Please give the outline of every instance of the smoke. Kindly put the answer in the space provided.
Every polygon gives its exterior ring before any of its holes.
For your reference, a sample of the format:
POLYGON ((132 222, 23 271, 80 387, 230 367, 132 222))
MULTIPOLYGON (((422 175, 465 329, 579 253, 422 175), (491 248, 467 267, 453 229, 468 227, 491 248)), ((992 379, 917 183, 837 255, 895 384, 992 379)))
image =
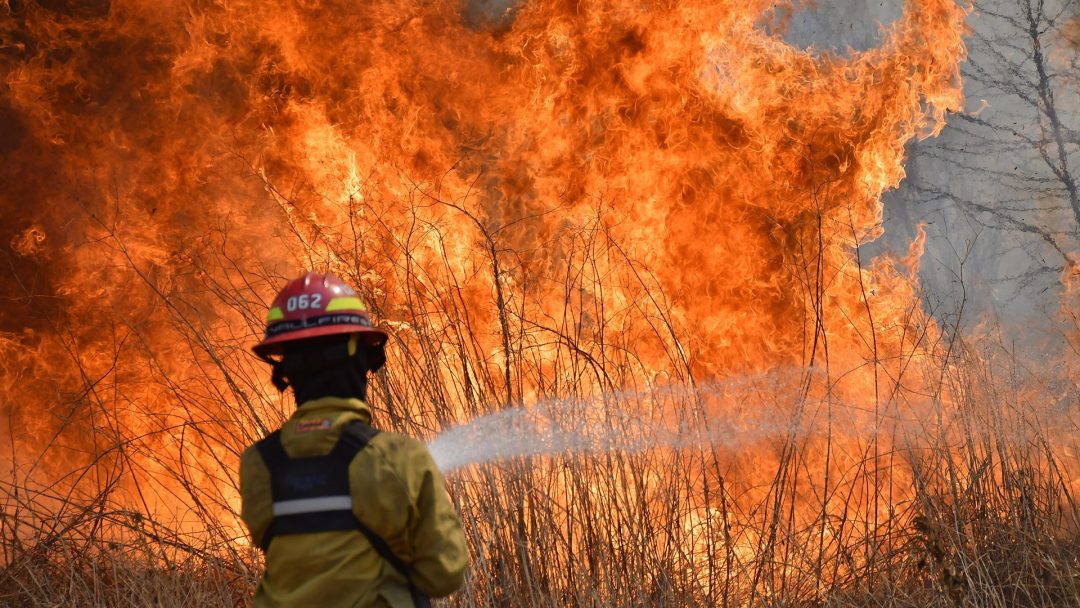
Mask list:
POLYGON ((897 190, 885 195, 885 239, 868 253, 902 250, 920 224, 926 226, 926 252, 920 274, 926 306, 946 325, 978 332, 991 325, 1001 332, 1001 339, 1024 352, 1025 357, 1045 358, 1047 351, 1073 356, 1063 338, 1076 330, 1062 319, 1062 277, 1080 245, 1080 217, 1074 209, 1076 198, 1071 185, 1080 173, 1080 149, 1075 134, 1080 125, 1080 82, 1077 78, 1078 58, 1070 16, 1076 14, 1076 4, 1061 0, 1036 3, 978 0, 968 19, 968 60, 962 66, 966 107, 950 118, 940 137, 911 143, 906 179, 897 190))
POLYGON ((498 32, 504 31, 510 27, 519 8, 522 0, 470 0, 465 2, 462 11, 462 17, 469 26, 475 29, 480 29, 498 32))
MULTIPOLYGON (((1079 246, 1080 218, 1072 208, 1068 183, 1080 175, 1080 150, 1075 134, 1080 126, 1080 82, 1077 78, 1080 20, 1074 3, 1061 0, 1039 3, 978 0, 969 16, 968 60, 962 67, 966 107, 956 111, 939 137, 910 143, 905 181, 883 196, 884 231, 880 240, 865 243, 864 260, 884 254, 902 255, 923 226, 926 232, 926 249, 919 275, 924 307, 945 327, 958 326, 966 332, 982 332, 995 325, 1003 338, 1032 355, 1068 350, 1065 338, 1076 331, 1068 322, 1063 325, 1062 276, 1079 246), (1062 133, 1063 155, 1058 154, 1047 104, 1053 104, 1062 133), (1047 80, 1042 89, 1037 49, 1047 80), (1032 22, 1039 33, 1038 42, 1031 37, 1032 22)), ((767 26, 779 31, 790 44, 817 52, 843 55, 879 46, 883 34, 900 14, 901 2, 852 3, 824 0, 807 3, 778 4, 767 26)))
POLYGON ((810 2, 777 3, 769 26, 780 31, 788 43, 800 48, 811 49, 819 53, 829 52, 844 55, 850 52, 862 52, 879 46, 885 39, 888 29, 902 14, 903 2, 899 0, 884 0, 858 3, 823 0, 814 0, 810 2))

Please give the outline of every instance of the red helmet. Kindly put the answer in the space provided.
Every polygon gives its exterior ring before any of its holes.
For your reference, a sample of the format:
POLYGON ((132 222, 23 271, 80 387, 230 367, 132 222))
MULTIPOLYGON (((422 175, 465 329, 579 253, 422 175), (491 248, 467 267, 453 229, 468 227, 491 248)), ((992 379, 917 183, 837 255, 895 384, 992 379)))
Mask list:
POLYGON ((265 338, 252 349, 260 357, 267 359, 272 355, 281 354, 284 343, 316 337, 343 334, 357 334, 371 346, 382 346, 387 338, 386 333, 373 327, 366 306, 357 296, 354 289, 333 275, 310 272, 289 282, 278 295, 268 313, 265 338))

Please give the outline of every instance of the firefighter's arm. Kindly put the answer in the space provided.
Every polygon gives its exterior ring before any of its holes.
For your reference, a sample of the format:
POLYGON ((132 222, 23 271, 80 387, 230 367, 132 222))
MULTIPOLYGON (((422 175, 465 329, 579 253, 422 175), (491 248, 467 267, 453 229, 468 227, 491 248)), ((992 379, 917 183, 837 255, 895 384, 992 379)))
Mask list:
POLYGON ((410 524, 409 536, 413 550, 412 569, 413 583, 425 594, 434 597, 445 596, 457 590, 463 583, 468 560, 468 550, 460 518, 448 495, 443 478, 426 447, 417 441, 411 457, 412 464, 411 468, 417 479, 414 517, 410 524))
POLYGON ((425 445, 419 441, 391 433, 380 433, 350 466, 351 486, 354 493, 354 514, 387 542, 391 550, 408 564, 412 583, 424 594, 433 597, 446 596, 461 586, 468 561, 468 552, 460 520, 447 495, 442 478, 425 445))
POLYGON ((273 518, 270 473, 257 450, 252 447, 241 454, 240 471, 241 517, 248 529, 254 545, 259 546, 265 533, 273 518))

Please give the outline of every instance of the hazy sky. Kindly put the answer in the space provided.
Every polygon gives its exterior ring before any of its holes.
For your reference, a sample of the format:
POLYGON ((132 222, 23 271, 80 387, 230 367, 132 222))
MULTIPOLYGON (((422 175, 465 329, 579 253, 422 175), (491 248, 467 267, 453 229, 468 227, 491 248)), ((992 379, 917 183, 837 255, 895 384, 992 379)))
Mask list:
MULTIPOLYGON (((1023 0, 981 0, 969 18, 968 61, 963 67, 967 115, 953 115, 941 136, 909 145, 908 177, 897 190, 885 195, 886 234, 872 249, 904 251, 921 222, 927 226, 927 247, 920 272, 929 305, 950 322, 960 310, 967 328, 985 319, 1001 321, 1008 337, 1039 346, 1059 335, 1060 328, 1055 321, 1060 309, 1060 275, 1065 255, 1077 249, 1077 219, 1063 174, 1080 175, 1080 126, 1076 47, 1068 44, 1061 31, 1077 14, 1078 3, 1071 0, 1052 0, 1040 3, 1023 0), (1047 90, 1051 93, 1056 123, 1049 119, 1047 90), (1033 37, 1038 37, 1042 60, 1035 60, 1033 37)), ((819 0, 816 10, 796 12, 784 37, 794 45, 844 52, 849 47, 860 50, 879 44, 881 26, 895 20, 903 8, 900 1, 819 0)))

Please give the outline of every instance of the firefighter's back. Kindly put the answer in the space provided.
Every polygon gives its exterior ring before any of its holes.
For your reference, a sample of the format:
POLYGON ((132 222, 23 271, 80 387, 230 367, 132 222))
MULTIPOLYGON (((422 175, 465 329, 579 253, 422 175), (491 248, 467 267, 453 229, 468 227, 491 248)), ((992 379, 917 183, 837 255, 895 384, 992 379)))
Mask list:
POLYGON ((361 436, 360 448, 347 449, 357 427, 366 428, 371 415, 363 401, 329 397, 303 404, 276 437, 287 460, 315 465, 306 476, 292 473, 293 494, 282 500, 281 477, 271 474, 282 467, 264 441, 246 450, 241 459, 242 516, 255 542, 264 547, 267 569, 254 598, 256 608, 304 606, 396 608, 414 606, 413 594, 444 595, 460 586, 468 558, 459 518, 448 500, 441 476, 422 442, 385 431, 361 436), (410 581, 382 557, 362 531, 332 522, 349 503, 318 489, 334 485, 332 455, 345 453, 352 516, 386 544, 383 548, 408 565, 410 581))
MULTIPOLYGON (((380 558, 361 538, 351 537, 359 533, 322 532, 313 534, 281 536, 275 539, 266 553, 266 571, 254 598, 254 608, 271 608, 316 606, 330 608, 385 607, 390 606, 380 595, 381 569, 380 558)), ((398 604, 406 607, 412 604, 398 604)))

